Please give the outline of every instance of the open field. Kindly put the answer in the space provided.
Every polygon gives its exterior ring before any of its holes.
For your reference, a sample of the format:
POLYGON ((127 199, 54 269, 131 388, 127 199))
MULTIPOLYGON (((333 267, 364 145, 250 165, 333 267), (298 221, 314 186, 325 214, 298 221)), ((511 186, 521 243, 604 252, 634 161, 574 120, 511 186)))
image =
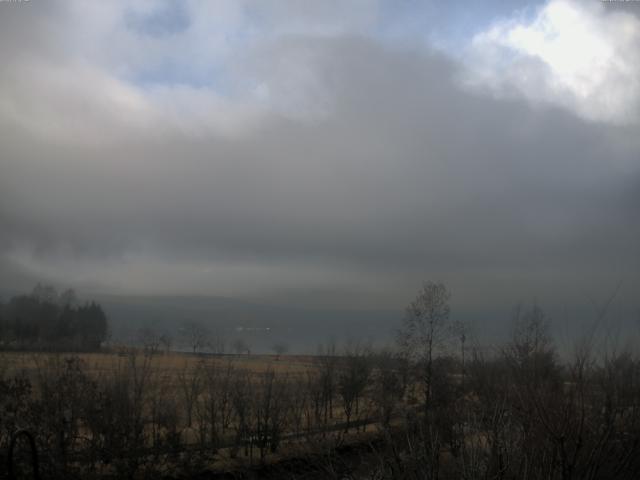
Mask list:
MULTIPOLYGON (((517 479, 522 468, 534 472, 530 479, 635 479, 640 471, 639 451, 640 427, 640 360, 626 351, 607 358, 579 357, 572 363, 560 364, 549 342, 532 349, 515 341, 490 358, 473 351, 463 366, 456 357, 438 356, 429 364, 408 362, 404 356, 361 349, 322 356, 286 356, 162 354, 134 350, 106 353, 60 354, 4 352, 0 356, 0 452, 6 452, 13 432, 24 428, 34 437, 44 478, 164 478, 379 479, 431 478, 444 480, 497 478, 507 468, 517 479)), ((13 462, 28 470, 28 444, 22 443, 13 462)))
MULTIPOLYGON (((301 375, 315 367, 314 357, 306 355, 284 355, 279 357, 275 355, 241 355, 227 354, 223 355, 205 354, 195 354, 171 352, 154 354, 150 359, 154 370, 170 374, 175 374, 186 369, 194 368, 198 363, 204 363, 221 366, 231 363, 236 367, 256 374, 271 371, 293 375, 301 375)), ((61 359, 73 357, 79 358, 90 373, 95 374, 105 373, 119 368, 136 349, 122 349, 122 352, 60 353, 32 352, 0 352, 0 366, 6 374, 24 373, 31 376, 39 367, 53 359, 61 359)), ((144 351, 139 349, 138 354, 142 356, 144 351)))
POLYGON ((360 378, 345 402, 340 402, 338 371, 346 366, 344 357, 225 355, 207 355, 176 353, 154 353, 129 350, 116 353, 53 354, 37 352, 5 352, 0 355, 0 372, 10 385, 29 385, 13 392, 15 405, 22 405, 13 418, 5 419, 7 432, 12 430, 11 423, 29 424, 48 460, 66 469, 93 470, 101 475, 139 473, 147 468, 167 474, 186 464, 199 469, 247 470, 256 461, 262 464, 284 461, 292 456, 310 455, 309 448, 332 448, 360 441, 376 431, 375 425, 379 423, 374 403, 367 393, 367 379, 360 378))

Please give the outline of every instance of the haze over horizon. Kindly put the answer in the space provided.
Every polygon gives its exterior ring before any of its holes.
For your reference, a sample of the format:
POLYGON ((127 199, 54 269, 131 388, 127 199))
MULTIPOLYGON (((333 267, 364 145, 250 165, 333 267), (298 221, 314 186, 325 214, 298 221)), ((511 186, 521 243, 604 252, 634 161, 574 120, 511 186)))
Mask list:
POLYGON ((535 298, 550 309, 583 311, 609 297, 619 284, 615 316, 636 322, 640 308, 640 3, 561 0, 453 5, 449 2, 394 2, 389 0, 345 2, 49 1, 0 2, 0 291, 18 292, 39 281, 75 288, 83 294, 213 296, 312 309, 402 311, 425 280, 443 281, 451 290, 453 312, 496 312, 535 298))

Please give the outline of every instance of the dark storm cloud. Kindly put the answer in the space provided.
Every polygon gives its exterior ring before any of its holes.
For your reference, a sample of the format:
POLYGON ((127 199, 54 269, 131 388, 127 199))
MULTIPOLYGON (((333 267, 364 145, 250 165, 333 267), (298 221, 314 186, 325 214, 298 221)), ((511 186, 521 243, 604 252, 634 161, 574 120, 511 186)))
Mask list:
MULTIPOLYGON (((215 273, 240 263, 245 270, 229 275, 228 283, 237 289, 249 275, 258 278, 247 287, 255 291, 326 288, 341 279, 356 290, 385 292, 390 303, 406 297, 407 287, 430 275, 446 279, 471 300, 479 295, 501 300, 548 290, 550 282, 560 289, 613 273, 632 291, 638 284, 640 226, 636 220, 639 177, 637 129, 587 121, 552 105, 533 107, 522 99, 497 99, 460 87, 461 65, 427 49, 401 50, 361 37, 315 38, 296 36, 277 40, 247 56, 233 68, 241 78, 256 78, 268 94, 267 107, 239 109, 227 98, 217 99, 222 115, 202 108, 203 121, 165 106, 176 93, 191 106, 200 102, 202 90, 140 91, 70 62, 58 70, 40 62, 29 63, 4 49, 3 55, 16 69, 2 81, 0 185, 0 254, 34 269, 55 265, 60 275, 147 290, 202 291, 207 275, 188 273, 211 265, 215 273), (162 279, 145 271, 147 264, 166 264, 175 277, 162 279), (298 78, 292 85, 282 78, 298 78)), ((215 287, 226 291, 218 272, 215 287)))

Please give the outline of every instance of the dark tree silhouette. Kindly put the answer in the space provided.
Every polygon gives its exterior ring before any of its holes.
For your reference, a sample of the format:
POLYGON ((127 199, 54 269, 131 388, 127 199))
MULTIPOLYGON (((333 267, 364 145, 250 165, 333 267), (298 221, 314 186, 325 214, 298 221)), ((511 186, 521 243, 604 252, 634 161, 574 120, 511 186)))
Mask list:
POLYGON ((4 346, 11 347, 67 348, 89 350, 97 350, 108 335, 108 324, 106 316, 101 306, 94 302, 79 306, 75 305, 77 300, 72 290, 67 290, 59 297, 53 287, 38 284, 30 295, 20 295, 12 297, 6 305, 0 309, 0 338, 4 346))

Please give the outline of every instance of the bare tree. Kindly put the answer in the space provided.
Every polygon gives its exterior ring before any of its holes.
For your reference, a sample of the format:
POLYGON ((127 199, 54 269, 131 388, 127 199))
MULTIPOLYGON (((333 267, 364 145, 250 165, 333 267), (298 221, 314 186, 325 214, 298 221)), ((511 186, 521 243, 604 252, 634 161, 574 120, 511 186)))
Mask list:
POLYGON ((195 402, 198 407, 199 429, 200 440, 203 445, 208 445, 215 452, 227 430, 229 429, 233 413, 232 396, 232 387, 235 380, 236 372, 231 362, 227 362, 224 366, 214 361, 203 364, 202 373, 202 402, 195 402))
POLYGON ((359 414, 360 402, 362 396, 369 381, 371 373, 371 360, 368 351, 357 346, 348 350, 345 355, 338 376, 338 390, 342 399, 343 409, 346 421, 345 432, 350 429, 352 417, 359 414))
POLYGON ((459 343, 460 353, 460 363, 461 385, 463 392, 465 387, 466 373, 466 363, 467 345, 469 333, 469 329, 466 323, 462 321, 457 321, 452 324, 452 331, 453 335, 459 343))
POLYGON ((401 402, 404 395, 405 387, 403 380, 403 364, 397 356, 387 351, 382 351, 374 358, 375 364, 372 399, 378 410, 378 416, 381 420, 383 427, 388 428, 390 425, 392 417, 401 405, 401 402))
POLYGON ((221 372, 215 362, 203 364, 203 375, 202 402, 196 402, 199 422, 199 431, 200 441, 204 447, 207 443, 215 451, 217 448, 220 431, 219 421, 220 401, 219 389, 221 372))
POLYGON ((136 337, 137 337, 137 342, 142 345, 146 352, 153 354, 157 353, 160 347, 161 343, 161 338, 158 332, 154 328, 150 327, 143 327, 138 330, 136 337))
POLYGON ((234 421, 232 423, 235 430, 234 442, 230 452, 232 458, 236 457, 239 449, 244 445, 245 449, 245 455, 252 453, 252 446, 251 439, 253 431, 252 421, 253 413, 252 409, 253 405, 251 391, 251 380, 247 371, 241 370, 234 377, 231 387, 231 400, 233 408, 234 421))
POLYGON ((159 341, 164 350, 165 354, 167 354, 170 352, 173 341, 172 337, 169 333, 165 332, 165 333, 161 334, 159 338, 159 341))
POLYGON ((208 328, 200 322, 191 320, 183 322, 182 330, 185 336, 186 341, 194 353, 196 353, 206 346, 209 341, 210 332, 208 328))
POLYGON ((329 418, 333 418, 333 401, 336 389, 337 371, 338 358, 336 354, 336 347, 334 343, 330 343, 326 348, 321 346, 316 358, 319 365, 319 381, 321 386, 322 404, 324 412, 323 424, 326 426, 329 418))
POLYGON ((287 393, 287 378, 278 378, 273 370, 269 370, 261 375, 260 380, 254 388, 252 397, 253 405, 252 411, 255 417, 254 436, 260 452, 260 458, 264 459, 268 448, 274 454, 279 446, 287 416, 287 408, 289 404, 286 399, 287 393))
POLYGON ((449 323, 450 308, 449 304, 450 294, 445 285, 441 283, 425 282, 414 301, 407 308, 403 324, 398 333, 398 342, 400 347, 419 369, 419 378, 423 387, 425 415, 428 411, 432 394, 433 366, 434 356, 446 343, 451 337, 451 327, 449 323))
POLYGON ((289 348, 287 344, 283 342, 280 342, 273 345, 272 349, 276 355, 276 360, 279 360, 281 355, 283 355, 288 352, 289 348))
POLYGON ((199 361, 195 368, 187 363, 184 367, 178 374, 178 381, 184 401, 185 411, 187 418, 187 426, 192 427, 193 413, 198 398, 202 391, 203 386, 202 375, 202 365, 199 361))

